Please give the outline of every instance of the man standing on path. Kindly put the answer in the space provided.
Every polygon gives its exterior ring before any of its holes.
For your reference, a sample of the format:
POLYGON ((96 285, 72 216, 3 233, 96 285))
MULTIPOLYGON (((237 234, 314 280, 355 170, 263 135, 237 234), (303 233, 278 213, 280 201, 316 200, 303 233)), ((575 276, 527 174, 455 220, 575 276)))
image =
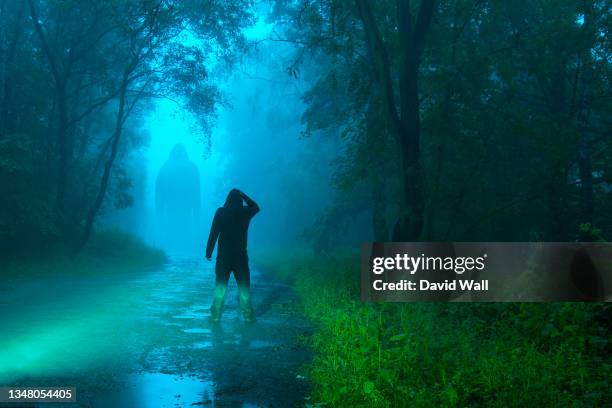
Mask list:
POLYGON ((214 322, 219 322, 221 315, 230 274, 233 272, 239 289, 240 306, 247 322, 254 322, 254 316, 249 293, 250 281, 250 272, 248 263, 247 244, 247 239, 249 224, 254 215, 258 213, 260 208, 251 198, 238 189, 232 189, 229 193, 223 207, 217 208, 212 224, 206 249, 206 259, 210 261, 215 245, 218 239, 217 259, 215 268, 216 282, 213 303, 211 309, 211 317, 214 322))

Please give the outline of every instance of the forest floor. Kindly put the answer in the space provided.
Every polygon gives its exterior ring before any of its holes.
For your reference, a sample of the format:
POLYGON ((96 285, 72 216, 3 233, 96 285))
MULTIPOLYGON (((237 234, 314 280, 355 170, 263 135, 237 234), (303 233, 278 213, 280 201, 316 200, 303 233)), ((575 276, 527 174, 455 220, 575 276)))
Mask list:
POLYGON ((236 286, 232 277, 222 321, 218 324, 211 323, 209 309, 214 283, 214 262, 174 257, 164 267, 143 273, 132 273, 126 276, 112 270, 108 274, 58 275, 33 278, 25 276, 11 278, 0 283, 0 384, 14 386, 76 386, 79 407, 179 407, 202 406, 227 407, 286 407, 304 405, 309 386, 302 370, 312 357, 305 339, 311 335, 312 329, 300 310, 300 304, 290 287, 267 276, 255 267, 252 272, 252 291, 257 323, 246 324, 238 311, 236 286))

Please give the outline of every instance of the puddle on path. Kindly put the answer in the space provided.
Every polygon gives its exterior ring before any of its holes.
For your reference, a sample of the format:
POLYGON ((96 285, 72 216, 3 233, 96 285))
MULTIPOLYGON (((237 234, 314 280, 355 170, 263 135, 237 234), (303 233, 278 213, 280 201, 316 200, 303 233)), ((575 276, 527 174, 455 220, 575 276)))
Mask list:
POLYGON ((188 406, 199 403, 213 402, 214 398, 214 385, 212 381, 204 381, 188 377, 177 377, 169 374, 153 373, 131 375, 128 380, 128 384, 138 390, 137 394, 140 398, 135 406, 144 407, 177 406, 188 406))
POLYGON ((198 319, 204 318, 205 315, 202 313, 198 313, 192 312, 194 313, 187 313, 179 315, 172 316, 173 318, 178 319, 193 319, 200 318, 198 319))
POLYGON ((202 349, 212 349, 213 345, 212 341, 204 341, 202 342, 197 342, 192 344, 191 347, 191 348, 202 349))
POLYGON ((190 307, 190 310, 194 312, 203 311, 207 311, 210 309, 210 305, 194 305, 190 307))
POLYGON ((153 408, 170 407, 214 406, 214 383, 210 380, 204 380, 185 376, 181 377, 174 375, 159 373, 138 373, 125 376, 121 392, 110 393, 105 396, 96 396, 93 406, 97 408, 115 407, 119 408, 126 407, 153 408))
POLYGON ((260 349, 279 346, 281 343, 275 341, 259 340, 252 340, 249 345, 251 349, 260 349))
POLYGON ((183 326, 183 324, 182 323, 174 322, 162 322, 163 325, 170 326, 183 326))
POLYGON ((201 333, 208 334, 212 333, 210 329, 202 328, 190 328, 188 329, 184 329, 182 330, 186 333, 197 334, 201 333))

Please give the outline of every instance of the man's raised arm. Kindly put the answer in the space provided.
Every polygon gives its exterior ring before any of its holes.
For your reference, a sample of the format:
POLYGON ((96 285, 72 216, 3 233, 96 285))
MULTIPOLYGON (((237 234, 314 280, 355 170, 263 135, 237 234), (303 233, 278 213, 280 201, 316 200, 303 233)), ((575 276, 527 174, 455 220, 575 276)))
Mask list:
POLYGON ((244 193, 245 192, 240 191, 241 196, 242 198, 245 202, 247 206, 251 211, 253 215, 257 214, 260 210, 260 208, 257 203, 244 193))

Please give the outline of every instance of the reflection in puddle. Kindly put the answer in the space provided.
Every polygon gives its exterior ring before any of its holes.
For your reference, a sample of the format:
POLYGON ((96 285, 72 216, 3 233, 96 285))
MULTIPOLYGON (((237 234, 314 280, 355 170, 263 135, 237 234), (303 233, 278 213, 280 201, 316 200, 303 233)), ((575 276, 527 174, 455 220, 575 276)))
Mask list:
POLYGON ((190 309, 195 312, 200 311, 206 311, 210 309, 210 306, 204 305, 193 305, 190 309))
POLYGON ((182 323, 170 322, 162 322, 163 325, 170 326, 182 326, 182 323))
POLYGON ((200 328, 191 328, 187 329, 183 329, 184 332, 189 333, 205 333, 207 334, 211 332, 211 330, 210 329, 200 328))
POLYGON ((198 349, 211 348, 213 347, 213 343, 210 341, 205 341, 201 342, 197 342, 192 344, 191 347, 194 348, 198 349))
POLYGON ((172 316, 173 318, 178 319, 186 319, 203 318, 205 314, 201 313, 197 313, 193 312, 195 313, 190 313, 179 315, 172 316))
POLYGON ((176 377, 171 375, 158 373, 145 373, 131 376, 127 383, 138 389, 140 403, 135 405, 141 407, 180 406, 190 406, 194 404, 205 402, 211 402, 214 398, 214 390, 212 381, 203 381, 187 377, 176 377))
POLYGON ((272 347, 278 346, 280 343, 274 341, 258 340, 252 340, 250 343, 250 348, 253 349, 258 349, 272 347))
POLYGON ((148 408, 171 407, 214 406, 214 383, 209 380, 204 380, 188 377, 179 377, 174 375, 159 373, 141 373, 128 375, 124 381, 125 390, 96 397, 95 407, 131 407, 148 408))

